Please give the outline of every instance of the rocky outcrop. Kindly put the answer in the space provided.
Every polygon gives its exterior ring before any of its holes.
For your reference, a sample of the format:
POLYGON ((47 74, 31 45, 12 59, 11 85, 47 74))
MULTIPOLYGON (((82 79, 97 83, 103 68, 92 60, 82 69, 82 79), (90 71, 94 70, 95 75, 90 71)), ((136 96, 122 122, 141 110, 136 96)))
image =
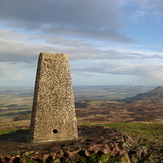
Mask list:
POLYGON ((144 146, 133 146, 130 150, 130 152, 128 154, 130 159, 132 163, 163 163, 163 147, 161 146, 155 146, 157 147, 152 146, 148 147, 144 146))
POLYGON ((21 131, 17 132, 6 135, 3 135, 0 137, 3 142, 1 142, 2 148, 0 152, 0 163, 11 162, 9 163, 16 162, 18 163, 23 162, 41 162, 45 163, 58 162, 81 163, 79 162, 85 163, 89 162, 90 163, 106 163, 110 162, 125 163, 130 163, 130 160, 128 154, 129 151, 133 142, 131 137, 115 129, 107 128, 100 126, 80 126, 78 130, 79 130, 79 140, 69 141, 56 142, 46 143, 41 143, 33 144, 29 143, 13 142, 5 142, 7 137, 11 137, 12 134, 13 140, 16 135, 21 135, 21 131))

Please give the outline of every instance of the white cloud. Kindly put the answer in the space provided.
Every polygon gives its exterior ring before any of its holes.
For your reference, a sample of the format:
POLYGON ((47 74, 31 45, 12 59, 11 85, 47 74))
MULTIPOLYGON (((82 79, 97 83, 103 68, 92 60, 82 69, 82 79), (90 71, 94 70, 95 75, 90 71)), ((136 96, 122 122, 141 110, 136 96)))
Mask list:
POLYGON ((12 81, 18 80, 22 80, 25 76, 24 72, 21 72, 21 68, 20 64, 15 64, 0 62, 1 66, 0 67, 0 75, 2 78, 6 78, 8 80, 10 79, 12 81))
POLYGON ((102 76, 107 74, 120 75, 139 76, 149 78, 158 81, 162 81, 162 65, 163 53, 155 51, 135 50, 137 48, 125 48, 135 46, 130 44, 135 40, 129 36, 128 31, 124 32, 122 28, 127 26, 124 14, 128 19, 132 19, 132 24, 139 22, 149 16, 149 13, 161 19, 163 6, 163 0, 116 0, 112 1, 100 0, 88 0, 84 1, 78 0, 64 0, 60 1, 54 0, 45 1, 31 0, 25 1, 13 0, 11 1, 1 1, 0 10, 0 22, 8 29, 0 29, 0 60, 2 64, 0 66, 0 74, 7 79, 12 80, 24 81, 28 77, 27 71, 33 72, 36 71, 36 67, 38 56, 40 52, 67 53, 69 57, 73 75, 74 74, 80 74, 88 76, 102 76))
POLYGON ((13 72, 8 72, 8 75, 10 75, 10 79, 13 81, 17 81, 22 80, 26 77, 25 76, 24 74, 13 74, 13 72))
POLYGON ((155 62, 153 62, 153 59, 152 59, 145 63, 140 61, 129 60, 131 61, 119 60, 112 60, 98 61, 95 63, 94 63, 90 61, 83 61, 82 63, 78 64, 72 64, 71 69, 72 67, 72 72, 75 72, 76 75, 81 74, 86 76, 92 74, 92 76, 96 74, 97 75, 102 75, 106 74, 111 75, 109 74, 114 75, 131 76, 136 76, 142 79, 145 83, 151 81, 151 83, 158 83, 163 82, 163 65, 161 61, 159 62, 161 63, 155 62))
POLYGON ((54 37, 50 35, 50 36, 48 35, 43 36, 41 37, 44 38, 46 42, 52 44, 65 46, 69 46, 76 47, 76 46, 78 47, 82 47, 91 46, 91 44, 89 43, 84 42, 84 39, 83 41, 79 40, 69 39, 71 38, 59 37, 54 37))
POLYGON ((156 67, 149 70, 147 74, 147 77, 153 79, 154 81, 163 82, 163 65, 160 67, 156 67))
MULTIPOLYGON (((112 47, 95 46, 90 43, 86 43, 82 41, 78 40, 74 40, 69 38, 64 39, 63 37, 58 38, 54 38, 47 35, 46 38, 47 42, 50 42, 50 44, 46 43, 38 43, 27 41, 16 40, 14 39, 0 39, 0 61, 7 62, 14 62, 31 63, 35 62, 36 63, 38 56, 40 52, 66 53, 69 54, 69 59, 72 60, 84 60, 88 59, 93 60, 120 60, 129 59, 127 60, 136 59, 162 59, 163 57, 163 53, 158 52, 146 51, 127 50, 123 49, 118 49, 118 47, 110 48, 112 47)), ((11 38, 12 38, 12 36, 16 35, 14 32, 8 31, 8 33, 11 33, 11 38)), ((42 36, 38 37, 36 39, 44 37, 42 36)))
POLYGON ((163 11, 161 10, 158 10, 154 11, 154 14, 158 19, 162 17, 163 13, 163 11))
POLYGON ((97 0, 91 0, 83 1, 79 0, 73 1, 75 0, 71 0, 53 1, 55 0, 43 1, 32 0, 24 1, 15 0, 11 1, 2 1, 0 7, 0 13, 1 17, 0 20, 4 23, 13 27, 24 29, 28 31, 38 31, 49 34, 54 37, 65 36, 63 37, 85 38, 83 39, 98 40, 110 41, 121 42, 131 42, 134 40, 128 37, 123 33, 118 30, 122 27, 122 25, 119 20, 120 18, 119 16, 121 13, 116 3, 117 0, 113 1, 97 0))
POLYGON ((132 14, 131 16, 132 20, 136 22, 141 17, 143 17, 147 15, 152 15, 156 18, 161 18, 163 14, 162 12, 163 8, 163 1, 161 0, 118 0, 118 5, 123 8, 128 7, 135 7, 131 9, 132 14))
POLYGON ((118 4, 121 6, 137 6, 141 9, 154 9, 158 7, 156 6, 162 3, 160 0, 157 0, 157 3, 156 0, 118 0, 118 4))
POLYGON ((31 69, 30 66, 31 68, 31 64, 28 64, 30 67, 27 66, 27 64, 18 63, 16 64, 5 62, 0 62, 0 77, 1 75, 0 82, 0 86, 9 87, 13 86, 22 87, 26 86, 30 87, 34 85, 35 76, 36 66, 35 69, 31 69))
POLYGON ((134 11, 130 17, 131 17, 132 21, 136 22, 145 15, 146 11, 142 10, 137 10, 135 11, 134 11))
POLYGON ((25 37, 23 35, 16 33, 13 32, 9 30, 5 29, 1 30, 3 29, 0 29, 0 35, 1 39, 19 39, 25 37))

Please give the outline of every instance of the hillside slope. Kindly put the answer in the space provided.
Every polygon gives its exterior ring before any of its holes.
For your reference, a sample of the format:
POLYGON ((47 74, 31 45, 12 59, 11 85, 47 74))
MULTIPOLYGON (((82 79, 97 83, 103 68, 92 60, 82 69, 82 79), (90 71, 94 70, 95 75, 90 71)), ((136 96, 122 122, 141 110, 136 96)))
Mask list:
POLYGON ((147 100, 159 100, 163 99, 163 86, 159 86, 154 89, 146 93, 140 93, 133 97, 128 98, 120 100, 117 101, 123 101, 130 102, 134 101, 147 100))

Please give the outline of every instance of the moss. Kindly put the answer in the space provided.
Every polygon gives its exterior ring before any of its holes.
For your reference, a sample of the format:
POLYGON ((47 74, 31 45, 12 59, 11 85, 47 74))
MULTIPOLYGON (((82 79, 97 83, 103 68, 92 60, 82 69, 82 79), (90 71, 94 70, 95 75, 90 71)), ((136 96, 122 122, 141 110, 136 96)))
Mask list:
POLYGON ((61 159, 57 158, 52 162, 55 163, 59 163, 61 161, 59 160, 61 159))
POLYGON ((35 151, 28 151, 30 152, 26 152, 21 154, 21 158, 25 160, 26 163, 33 163, 37 161, 35 160, 31 160, 30 157, 35 154, 35 151))
POLYGON ((99 163, 109 163, 107 162, 111 159, 110 154, 107 154, 100 156, 98 160, 99 163))
POLYGON ((7 134, 11 132, 17 131, 19 129, 3 129, 5 130, 0 130, 0 135, 5 134, 7 134))
POLYGON ((163 128, 163 124, 161 123, 146 123, 130 122, 121 122, 117 123, 104 124, 104 126, 118 129, 119 130, 132 136, 135 140, 146 144, 151 145, 150 141, 151 142, 157 142, 156 140, 160 139, 160 142, 162 142, 163 128))
POLYGON ((119 163, 131 163, 129 157, 127 153, 126 155, 122 156, 119 163))
MULTIPOLYGON (((120 156, 114 157, 109 154, 105 154, 101 155, 97 153, 96 153, 92 154, 92 155, 88 157, 89 156, 85 157, 81 157, 79 154, 77 154, 74 156, 68 161, 66 162, 71 163, 75 163, 73 162, 78 163, 130 163, 130 160, 127 154, 124 156, 120 156)), ((67 160, 63 158, 62 157, 62 162, 63 160, 65 161, 67 160)))

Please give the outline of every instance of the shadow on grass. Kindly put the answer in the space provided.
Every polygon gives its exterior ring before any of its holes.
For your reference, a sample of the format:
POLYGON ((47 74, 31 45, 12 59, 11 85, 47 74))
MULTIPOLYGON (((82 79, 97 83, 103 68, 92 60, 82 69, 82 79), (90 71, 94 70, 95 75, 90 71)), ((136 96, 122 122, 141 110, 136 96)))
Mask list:
POLYGON ((29 129, 19 129, 17 130, 9 133, 1 134, 0 136, 0 140, 4 142, 22 142, 26 143, 28 141, 29 133, 29 129))

